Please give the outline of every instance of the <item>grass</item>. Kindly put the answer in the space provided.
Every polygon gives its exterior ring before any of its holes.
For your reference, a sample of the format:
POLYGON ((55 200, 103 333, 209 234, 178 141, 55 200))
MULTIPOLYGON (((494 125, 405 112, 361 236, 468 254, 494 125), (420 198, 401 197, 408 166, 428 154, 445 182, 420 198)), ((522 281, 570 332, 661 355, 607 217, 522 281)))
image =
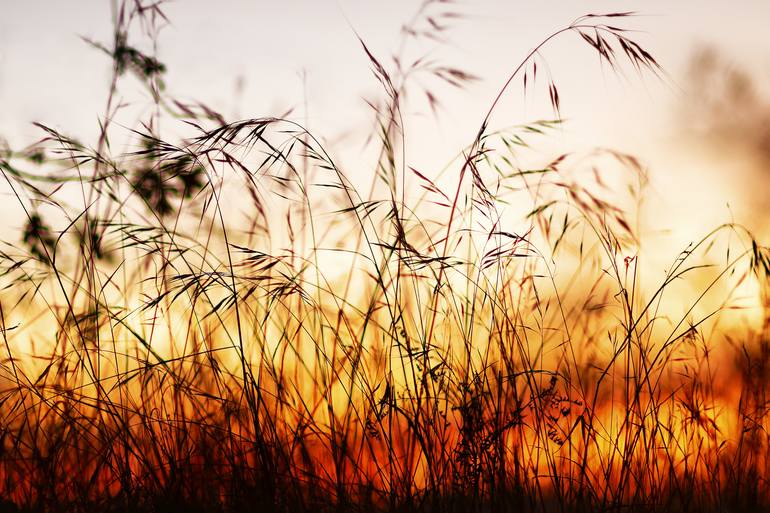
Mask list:
MULTIPOLYGON (((463 70, 424 60, 386 66, 360 41, 385 95, 372 105, 375 121, 370 142, 379 155, 368 193, 357 187, 318 137, 292 119, 260 118, 229 122, 209 107, 173 100, 163 88, 164 64, 131 44, 133 40, 155 41, 165 21, 162 4, 127 0, 116 6, 112 43, 88 42, 114 62, 99 139, 91 147, 40 123, 44 138, 25 149, 4 151, 0 164, 7 191, 19 206, 18 233, 1 248, 0 511, 732 511, 770 508, 767 385, 770 378, 769 251, 735 222, 718 227, 677 254, 659 281, 644 274, 640 215, 648 175, 637 158, 607 149, 580 155, 542 156, 536 146, 559 126, 559 95, 541 53, 553 38, 573 37, 611 67, 663 74, 655 59, 619 27, 631 14, 589 15, 546 37, 512 72, 488 110, 474 140, 437 174, 411 168, 404 150, 403 104, 419 92, 429 109, 440 109, 440 97, 419 85, 433 80, 461 87, 476 78, 463 70), (494 130, 490 126, 497 104, 515 85, 546 90, 557 118, 494 130), (129 75, 147 90, 154 106, 148 120, 128 131, 133 149, 114 152, 110 137, 122 106, 117 89, 129 75), (160 136, 160 119, 192 132, 176 142, 160 136)), ((404 29, 402 49, 417 37, 441 41, 457 15, 446 1, 427 0, 404 29)))

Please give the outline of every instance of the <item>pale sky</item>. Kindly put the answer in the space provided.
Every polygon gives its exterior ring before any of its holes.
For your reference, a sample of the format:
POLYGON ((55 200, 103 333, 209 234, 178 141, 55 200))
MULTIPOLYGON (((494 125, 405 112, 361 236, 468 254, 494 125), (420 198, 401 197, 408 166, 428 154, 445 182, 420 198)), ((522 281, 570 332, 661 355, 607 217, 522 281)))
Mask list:
MULTIPOLYGON (((424 111, 408 112, 408 156, 414 165, 424 168, 441 165, 472 139, 487 107, 512 68, 543 38, 581 14, 636 10, 641 16, 625 21, 623 26, 641 31, 634 35, 661 63, 671 77, 664 82, 650 76, 639 77, 629 66, 622 77, 600 66, 593 52, 574 34, 556 41, 544 51, 562 98, 562 114, 569 122, 558 137, 565 148, 609 146, 636 154, 650 165, 661 189, 691 186, 698 196, 683 207, 675 196, 661 198, 665 208, 686 213, 696 205, 718 221, 726 220, 725 196, 743 194, 731 189, 737 175, 698 154, 679 149, 678 139, 686 130, 686 123, 677 124, 678 108, 699 85, 686 82, 684 72, 695 49, 705 43, 719 49, 728 62, 749 69, 760 81, 770 78, 770 48, 765 35, 770 17, 770 2, 763 0, 732 2, 711 0, 653 1, 568 1, 458 0, 456 10, 466 15, 449 34, 449 44, 442 47, 427 43, 407 51, 414 56, 425 53, 482 78, 465 90, 440 89, 445 106, 437 121, 424 111)), ((400 25, 414 13, 418 0, 328 0, 242 1, 176 0, 164 8, 173 25, 161 31, 157 56, 169 67, 165 82, 176 97, 203 101, 232 119, 279 114, 293 105, 302 117, 303 96, 307 93, 309 129, 330 140, 369 130, 371 118, 363 100, 380 92, 353 29, 384 62, 398 47, 400 25), (307 75, 305 90, 300 75, 307 75), (239 79, 244 87, 236 94, 239 79)), ((110 0, 0 0, 0 135, 19 148, 42 136, 30 122, 40 121, 86 140, 94 140, 104 105, 111 68, 108 58, 86 45, 79 36, 110 42, 110 0)), ((548 101, 536 96, 526 99, 513 91, 499 107, 492 125, 505 126, 550 116, 548 101)), ((120 91, 126 101, 141 103, 142 93, 127 81, 120 91)), ((351 143, 339 149, 348 162, 354 162, 360 146, 351 143)))
MULTIPOLYGON (((171 91, 180 96, 202 100, 230 115, 258 116, 292 105, 301 105, 303 93, 299 72, 306 71, 312 121, 330 132, 366 115, 359 97, 377 90, 365 56, 355 40, 354 28, 383 61, 396 50, 400 26, 413 14, 419 0, 395 0, 386 2, 339 0, 236 1, 178 0, 164 8, 173 24, 161 33, 159 56, 168 66, 167 80, 171 91), (241 99, 234 98, 236 78, 243 77, 245 86, 241 99)), ((581 14, 631 10, 641 14, 625 25, 644 32, 638 36, 676 80, 696 44, 712 43, 737 60, 770 66, 770 51, 762 35, 770 18, 770 2, 762 0, 724 1, 570 1, 458 0, 455 9, 467 15, 450 34, 451 44, 436 53, 444 59, 481 77, 484 82, 449 98, 453 103, 446 115, 457 124, 473 125, 513 65, 539 40, 581 14)), ((79 35, 108 42, 110 33, 110 1, 1 0, 0 5, 0 130, 4 136, 21 142, 38 134, 29 121, 45 121, 83 135, 96 132, 95 117, 102 110, 110 69, 108 60, 79 39, 79 35)), ((595 58, 575 35, 555 42, 546 55, 563 92, 565 116, 578 122, 617 123, 617 113, 635 108, 646 113, 667 109, 680 91, 632 75, 623 81, 597 66, 595 58)), ((520 98, 513 98, 511 109, 519 108, 520 98)))

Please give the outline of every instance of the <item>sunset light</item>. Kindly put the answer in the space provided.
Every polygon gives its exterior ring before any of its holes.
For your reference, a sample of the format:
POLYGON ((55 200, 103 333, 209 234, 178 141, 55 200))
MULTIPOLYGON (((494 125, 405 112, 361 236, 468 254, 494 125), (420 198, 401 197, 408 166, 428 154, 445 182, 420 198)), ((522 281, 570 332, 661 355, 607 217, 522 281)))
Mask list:
POLYGON ((770 511, 770 69, 768 2, 532 2, 493 0, 289 0, 285 2, 174 0, 3 1, 0 5, 0 373, 0 512, 54 512, 710 512, 770 511))

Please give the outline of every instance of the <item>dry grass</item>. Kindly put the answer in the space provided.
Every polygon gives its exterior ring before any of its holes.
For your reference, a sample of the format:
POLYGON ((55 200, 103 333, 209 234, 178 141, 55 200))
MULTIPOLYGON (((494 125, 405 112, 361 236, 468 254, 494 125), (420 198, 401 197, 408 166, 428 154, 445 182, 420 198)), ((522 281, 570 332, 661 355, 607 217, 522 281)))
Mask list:
MULTIPOLYGON (((376 122, 371 142, 380 152, 369 192, 358 190, 324 145, 294 120, 270 118, 228 122, 210 108, 178 102, 163 92, 163 63, 130 45, 133 37, 154 40, 164 21, 162 5, 130 0, 118 7, 112 44, 90 43, 111 57, 115 67, 98 141, 91 147, 43 125, 44 139, 25 149, 3 153, 0 170, 23 215, 18 240, 2 246, 0 405, 0 511, 568 511, 736 511, 770 507, 766 388, 770 366, 769 295, 770 253, 735 223, 719 227, 681 252, 658 283, 641 273, 642 244, 635 212, 619 206, 641 203, 647 174, 636 158, 612 151, 544 158, 529 145, 560 125, 554 120, 493 131, 488 126, 499 99, 515 84, 546 89, 558 117, 559 91, 544 71, 541 51, 553 38, 575 36, 607 64, 660 73, 658 63, 620 27, 629 13, 585 16, 546 38, 511 73, 470 144, 439 174, 412 169, 404 153, 401 110, 416 76, 461 87, 475 77, 457 68, 420 60, 386 66, 363 45, 386 96, 373 105, 376 122), (156 108, 148 121, 132 130, 133 151, 112 152, 111 122, 119 112, 116 89, 129 72, 151 93, 156 108), (182 118, 193 134, 173 144, 157 133, 160 118, 182 118), (621 187, 608 186, 604 169, 619 171, 621 187)), ((428 0, 404 30, 404 44, 415 38, 441 39, 456 16, 448 2, 428 0)), ((428 108, 439 108, 439 97, 422 89, 428 108)))

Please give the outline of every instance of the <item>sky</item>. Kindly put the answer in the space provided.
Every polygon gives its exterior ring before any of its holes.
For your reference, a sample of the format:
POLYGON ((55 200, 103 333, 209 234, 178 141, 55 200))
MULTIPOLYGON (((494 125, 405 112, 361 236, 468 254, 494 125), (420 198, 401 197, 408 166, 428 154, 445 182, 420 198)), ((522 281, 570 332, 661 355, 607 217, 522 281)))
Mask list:
MULTIPOLYGON (((365 56, 356 42, 356 31, 376 55, 385 56, 397 50, 400 26, 414 14, 418 0, 379 2, 367 0, 288 0, 284 2, 176 0, 164 8, 172 24, 161 33, 159 55, 169 68, 168 81, 176 93, 198 98, 244 115, 298 102, 304 94, 299 72, 307 72, 309 99, 321 121, 347 101, 351 110, 361 110, 355 97, 375 89, 365 56), (234 98, 236 81, 242 76, 244 88, 241 98, 234 98)), ((467 17, 457 22, 441 55, 481 77, 484 81, 462 97, 462 107, 451 113, 461 119, 472 118, 477 103, 487 103, 510 69, 539 40, 581 14, 635 10, 640 16, 625 25, 641 31, 639 36, 675 79, 696 45, 714 44, 737 60, 770 66, 770 56, 761 48, 762 34, 770 17, 770 3, 760 0, 736 2, 698 1, 613 1, 595 2, 483 0, 458 0, 454 9, 467 17)), ((109 40, 110 28, 110 0, 79 0, 75 3, 44 0, 3 0, 0 5, 0 100, 3 106, 2 131, 33 137, 28 120, 49 116, 80 131, 92 123, 82 113, 100 112, 110 70, 108 62, 79 38, 109 40)), ((596 60, 575 37, 555 42, 548 55, 553 70, 567 85, 576 101, 569 105, 569 113, 581 118, 588 112, 604 111, 600 100, 645 103, 644 112, 669 100, 671 91, 631 77, 624 83, 588 63, 596 60)))
MULTIPOLYGON (((723 1, 566 1, 458 0, 453 8, 465 16, 455 21, 444 45, 426 41, 406 48, 408 56, 426 55, 465 70, 481 78, 464 89, 439 88, 443 106, 436 118, 419 102, 406 110, 409 161, 422 170, 441 166, 473 138, 485 111, 514 66, 543 38, 583 14, 634 10, 640 15, 623 23, 666 69, 665 78, 641 75, 628 66, 620 75, 601 65, 588 47, 573 34, 556 40, 542 52, 560 91, 564 124, 557 137, 559 148, 584 150, 593 147, 610 147, 635 154, 648 164, 653 177, 654 201, 668 213, 669 228, 680 228, 682 242, 703 226, 722 221, 736 212, 750 221, 769 188, 768 173, 757 175, 755 158, 743 148, 729 147, 728 155, 695 134, 700 84, 686 73, 700 48, 715 47, 726 68, 746 69, 759 89, 770 77, 770 51, 763 36, 770 13, 770 2, 763 0, 723 1), (691 191, 683 201, 682 188, 691 191)), ((372 116, 364 100, 382 95, 357 36, 384 62, 399 49, 400 26, 414 14, 418 0, 335 0, 237 1, 177 0, 164 8, 172 24, 161 31, 157 52, 167 66, 166 83, 176 97, 201 101, 232 119, 281 114, 291 108, 314 133, 342 148, 342 159, 356 167, 361 135, 370 129, 372 116)), ((19 148, 42 136, 31 121, 40 121, 83 139, 95 141, 111 73, 110 61, 83 41, 82 37, 109 42, 111 1, 0 0, 0 136, 19 148)), ((546 95, 521 96, 520 91, 507 94, 493 118, 493 126, 506 126, 552 116, 546 95)), ((141 104, 147 95, 129 84, 120 90, 126 101, 141 104)))

